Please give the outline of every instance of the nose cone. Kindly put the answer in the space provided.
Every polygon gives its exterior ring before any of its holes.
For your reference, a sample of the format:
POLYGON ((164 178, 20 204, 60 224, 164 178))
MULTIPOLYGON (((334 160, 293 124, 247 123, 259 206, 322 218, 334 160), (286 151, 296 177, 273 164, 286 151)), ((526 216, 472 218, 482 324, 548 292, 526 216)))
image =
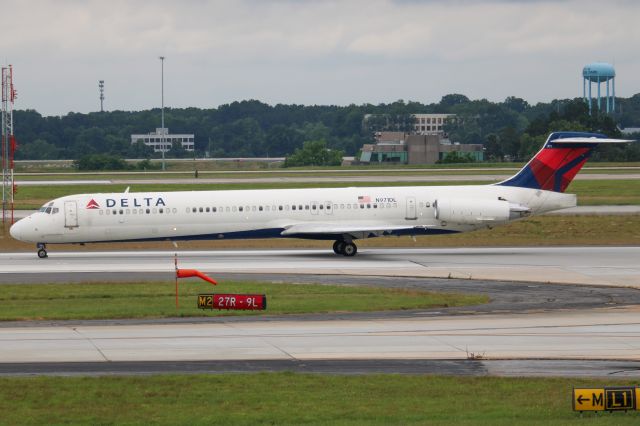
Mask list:
POLYGON ((31 242, 33 237, 34 237, 33 218, 30 216, 20 220, 11 226, 10 231, 10 235, 15 239, 20 241, 31 242))
POLYGON ((12 225, 10 229, 10 234, 14 239, 22 241, 23 237, 24 229, 24 219, 22 219, 12 225))

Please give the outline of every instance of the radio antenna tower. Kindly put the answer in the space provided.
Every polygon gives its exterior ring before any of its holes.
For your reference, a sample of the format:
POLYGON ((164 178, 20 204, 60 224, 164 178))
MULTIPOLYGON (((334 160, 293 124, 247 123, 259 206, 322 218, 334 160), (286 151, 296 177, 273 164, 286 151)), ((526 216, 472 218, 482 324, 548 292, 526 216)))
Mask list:
POLYGON ((104 112, 103 106, 104 96, 104 80, 99 80, 99 87, 100 97, 99 95, 100 103, 100 112, 104 112))
POLYGON ((2 101, 1 118, 1 146, 2 154, 1 158, 2 166, 2 217, 3 225, 8 222, 12 224, 14 220, 14 196, 16 189, 14 178, 14 155, 16 148, 13 123, 13 109, 16 92, 13 85, 13 78, 12 65, 6 67, 2 67, 1 72, 2 101))

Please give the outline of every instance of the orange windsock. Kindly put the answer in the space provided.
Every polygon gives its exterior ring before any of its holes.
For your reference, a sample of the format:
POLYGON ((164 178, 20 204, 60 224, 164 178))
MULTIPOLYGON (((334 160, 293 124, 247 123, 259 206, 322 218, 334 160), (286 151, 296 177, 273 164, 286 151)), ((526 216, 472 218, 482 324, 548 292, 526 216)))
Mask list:
POLYGON ((218 285, 216 281, 205 274, 197 270, 193 269, 176 269, 176 278, 182 278, 197 277, 210 283, 214 285, 218 285))

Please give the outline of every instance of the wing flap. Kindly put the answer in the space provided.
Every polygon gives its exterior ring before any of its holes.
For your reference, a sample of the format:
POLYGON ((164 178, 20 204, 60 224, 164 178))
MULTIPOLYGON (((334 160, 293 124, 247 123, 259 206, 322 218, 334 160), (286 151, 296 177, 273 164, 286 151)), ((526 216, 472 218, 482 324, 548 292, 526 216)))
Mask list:
POLYGON ((298 234, 346 234, 360 232, 367 232, 381 234, 388 232, 400 230, 421 229, 427 228, 424 226, 400 225, 384 223, 354 224, 322 223, 309 222, 305 223, 300 223, 286 227, 281 233, 282 236, 290 236, 298 234))

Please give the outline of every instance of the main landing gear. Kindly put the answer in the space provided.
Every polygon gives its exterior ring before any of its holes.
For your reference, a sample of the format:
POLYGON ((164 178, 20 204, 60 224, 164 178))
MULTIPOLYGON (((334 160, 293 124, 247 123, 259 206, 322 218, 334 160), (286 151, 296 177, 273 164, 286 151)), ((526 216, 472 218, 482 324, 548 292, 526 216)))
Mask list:
POLYGON ((333 250, 336 254, 343 255, 349 257, 355 256, 357 252, 357 246, 352 242, 348 242, 340 240, 336 240, 333 245, 333 250))
POLYGON ((39 258, 47 258, 48 256, 46 249, 46 244, 42 243, 38 243, 37 246, 38 249, 37 254, 39 258))

